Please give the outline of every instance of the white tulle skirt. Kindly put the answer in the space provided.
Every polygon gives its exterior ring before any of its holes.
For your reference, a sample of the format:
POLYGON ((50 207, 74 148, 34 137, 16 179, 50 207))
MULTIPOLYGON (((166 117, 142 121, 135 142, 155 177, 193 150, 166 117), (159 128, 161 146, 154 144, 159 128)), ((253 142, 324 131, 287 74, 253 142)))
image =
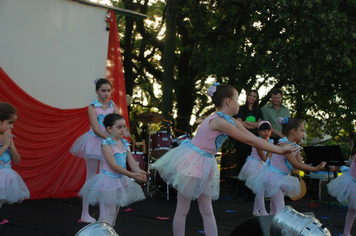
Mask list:
POLYGON ((126 206, 132 203, 145 199, 145 196, 140 185, 138 185, 135 181, 124 175, 119 178, 111 177, 101 172, 100 173, 88 179, 78 194, 81 197, 87 202, 93 206, 98 205, 101 203, 118 206, 126 206))
POLYGON ((218 166, 215 157, 208 157, 199 153, 192 149, 189 142, 186 142, 179 146, 170 150, 157 160, 152 166, 152 167, 158 171, 163 180, 171 185, 187 198, 194 200, 203 194, 209 196, 214 200, 219 199, 219 189, 220 179, 218 166))
POLYGON ((73 144, 69 152, 75 156, 80 157, 86 159, 93 159, 102 160, 103 158, 101 148, 103 139, 100 137, 95 135, 90 131, 88 131, 88 132, 79 137, 73 144))
POLYGON ((352 178, 352 177, 348 171, 348 169, 344 169, 342 175, 332 180, 327 186, 329 194, 335 197, 341 204, 346 205, 354 209, 356 209, 356 180, 352 178))
POLYGON ((270 170, 266 164, 262 169, 253 174, 248 178, 246 182, 246 186, 252 190, 256 196, 263 196, 268 198, 276 194, 281 190, 283 190, 286 196, 295 197, 299 196, 301 192, 299 178, 289 175, 278 174, 270 170))
POLYGON ((238 178, 239 180, 246 181, 251 175, 260 170, 265 162, 257 159, 252 156, 251 156, 247 158, 245 163, 239 173, 238 178))
POLYGON ((9 167, 5 168, 0 168, 0 200, 4 200, 5 203, 11 204, 16 202, 21 203, 24 199, 28 199, 30 197, 30 193, 26 185, 18 173, 9 167))

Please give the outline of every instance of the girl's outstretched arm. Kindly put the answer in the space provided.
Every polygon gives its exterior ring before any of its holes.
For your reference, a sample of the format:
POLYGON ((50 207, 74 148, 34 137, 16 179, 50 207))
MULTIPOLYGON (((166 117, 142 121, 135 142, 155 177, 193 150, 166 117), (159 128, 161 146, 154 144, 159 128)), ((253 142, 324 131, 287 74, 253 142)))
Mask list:
POLYGON ((104 139, 108 137, 110 136, 101 131, 99 127, 101 125, 98 122, 95 110, 95 107, 93 105, 89 105, 88 108, 88 112, 90 123, 94 133, 98 136, 104 139))
MULTIPOLYGON (((311 172, 319 171, 325 169, 326 162, 321 162, 318 166, 314 167, 304 163, 303 164, 299 151, 295 157, 292 153, 288 154, 285 155, 288 161, 295 169, 311 172)), ((284 146, 286 144, 281 144, 281 146, 284 146)))
POLYGON ((290 153, 300 149, 299 147, 295 146, 295 144, 290 144, 280 147, 270 143, 267 141, 256 136, 243 127, 241 123, 237 121, 235 122, 236 128, 222 117, 217 117, 210 121, 209 126, 211 130, 218 130, 222 132, 239 141, 251 146, 267 151, 274 153, 283 154, 290 153))

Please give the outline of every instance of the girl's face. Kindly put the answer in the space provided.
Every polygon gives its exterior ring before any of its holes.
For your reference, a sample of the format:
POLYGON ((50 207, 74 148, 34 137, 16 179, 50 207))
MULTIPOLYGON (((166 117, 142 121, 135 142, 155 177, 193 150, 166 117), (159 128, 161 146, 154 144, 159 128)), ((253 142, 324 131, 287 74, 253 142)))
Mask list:
POLYGON ((3 121, 0 121, 0 133, 3 134, 6 130, 10 130, 14 128, 14 124, 17 119, 17 115, 12 115, 11 118, 3 121))
POLYGON ((121 120, 116 120, 113 126, 112 127, 108 127, 108 132, 109 132, 111 137, 115 140, 118 140, 124 137, 125 136, 126 128, 125 120, 123 119, 119 119, 121 120))
POLYGON ((302 123, 298 128, 294 130, 295 134, 294 132, 294 141, 299 142, 301 142, 304 135, 305 130, 304 128, 304 124, 302 123))
POLYGON ((257 94, 254 92, 250 92, 250 94, 249 94, 247 99, 249 104, 252 104, 256 102, 257 98, 257 94))
POLYGON ((96 89, 97 96, 98 94, 98 99, 101 101, 108 101, 111 95, 112 89, 111 91, 111 86, 108 84, 102 84, 100 88, 97 91, 96 89))
POLYGON ((264 130, 260 130, 259 133, 261 137, 262 138, 266 140, 268 140, 268 139, 271 135, 272 134, 272 130, 270 129, 262 129, 264 130))
POLYGON ((229 115, 234 115, 238 113, 239 109, 238 97, 238 93, 235 89, 233 97, 232 96, 230 106, 231 112, 230 112, 231 114, 229 115))

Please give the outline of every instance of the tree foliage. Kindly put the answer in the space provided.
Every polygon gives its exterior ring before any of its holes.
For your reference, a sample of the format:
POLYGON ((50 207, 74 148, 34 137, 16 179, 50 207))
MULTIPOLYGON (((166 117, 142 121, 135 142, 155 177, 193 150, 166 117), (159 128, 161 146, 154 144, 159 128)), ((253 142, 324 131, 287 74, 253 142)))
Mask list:
MULTIPOLYGON (((236 87, 238 91, 256 89, 262 86, 282 88, 285 92, 284 97, 294 116, 304 119, 307 123, 308 133, 313 135, 330 134, 334 136, 344 136, 346 140, 354 139, 354 128, 356 85, 355 78, 356 18, 354 13, 356 9, 355 0, 302 0, 256 1, 236 0, 182 0, 175 6, 176 14, 176 42, 172 101, 164 101, 173 104, 173 111, 176 115, 176 133, 187 131, 192 115, 200 117, 214 110, 206 95, 207 79, 211 77, 220 82, 228 83, 236 87)), ((151 24, 146 20, 120 17, 119 28, 122 39, 126 85, 127 92, 131 95, 139 89, 148 102, 148 106, 161 108, 163 98, 154 94, 153 82, 162 86, 164 45, 165 41, 165 1, 142 1, 124 0, 118 6, 144 13, 158 24, 151 24)), ((266 105, 269 97, 261 98, 260 106, 266 105)), ((137 106, 131 106, 134 113, 144 109, 137 106)), ((143 102, 138 100, 134 104, 143 102)))

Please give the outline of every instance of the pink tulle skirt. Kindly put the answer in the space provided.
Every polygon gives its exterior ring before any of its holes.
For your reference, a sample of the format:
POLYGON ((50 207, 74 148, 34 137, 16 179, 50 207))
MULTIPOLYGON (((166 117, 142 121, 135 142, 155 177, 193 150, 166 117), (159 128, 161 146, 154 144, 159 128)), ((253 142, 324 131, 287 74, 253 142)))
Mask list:
POLYGON ((198 153, 191 148, 188 144, 182 144, 182 145, 172 149, 166 153, 151 166, 158 171, 163 180, 171 185, 187 198, 194 200, 203 194, 209 196, 214 200, 219 199, 219 189, 220 179, 218 167, 215 157, 208 157, 198 153))
POLYGON ((301 191, 300 187, 300 183, 298 178, 290 175, 285 175, 272 172, 266 164, 262 169, 256 172, 249 177, 246 182, 246 186, 252 190, 256 196, 263 196, 268 198, 276 194, 281 190, 283 190, 286 196, 295 197, 299 196, 301 191))
POLYGON ((344 169, 346 169, 341 176, 338 177, 332 180, 327 186, 329 194, 335 197, 341 204, 346 205, 354 209, 356 209, 356 180, 352 178, 350 174, 346 168, 344 169))
POLYGON ((30 197, 30 193, 26 185, 20 176, 17 172, 10 168, 0 168, 0 200, 4 200, 5 203, 11 204, 16 202, 21 203, 24 199, 28 199, 30 197))
POLYGON ((246 181, 251 175, 260 170, 265 162, 257 159, 252 156, 248 157, 250 158, 247 158, 245 163, 239 173, 238 178, 239 180, 246 181))
POLYGON ((88 179, 78 194, 81 197, 87 202, 93 206, 98 205, 101 203, 118 206, 126 206, 132 203, 145 199, 145 196, 140 185, 135 182, 135 181, 124 175, 119 178, 106 175, 102 172, 88 179))
POLYGON ((102 154, 101 148, 103 139, 100 137, 95 135, 90 131, 89 131, 78 138, 73 144, 69 152, 75 156, 80 157, 86 159, 93 159, 102 160, 103 157, 102 154))

